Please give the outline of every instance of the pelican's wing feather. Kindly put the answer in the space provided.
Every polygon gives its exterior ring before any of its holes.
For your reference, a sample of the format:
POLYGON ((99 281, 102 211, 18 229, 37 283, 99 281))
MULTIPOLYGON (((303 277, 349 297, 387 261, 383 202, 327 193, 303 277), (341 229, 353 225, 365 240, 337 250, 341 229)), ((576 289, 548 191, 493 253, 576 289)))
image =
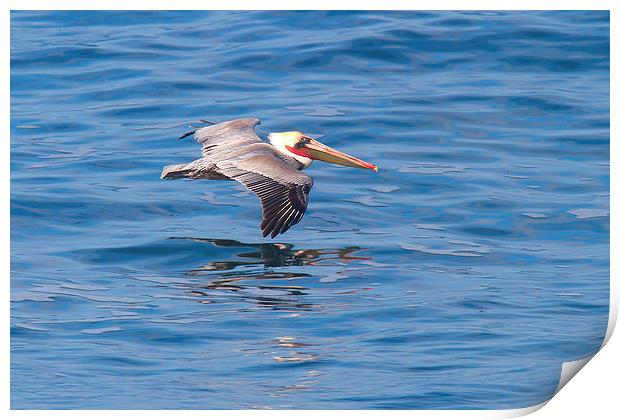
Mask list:
POLYGON ((253 143, 262 143, 262 141, 257 135, 255 131, 255 127, 260 124, 260 120, 256 118, 243 118, 227 121, 198 129, 193 133, 196 141, 202 145, 202 154, 206 157, 210 157, 224 153, 228 153, 253 143))
POLYGON ((259 197, 261 201, 263 219, 261 225, 263 237, 271 234, 271 238, 285 232, 292 226, 299 222, 305 213, 308 202, 308 195, 313 184, 312 178, 292 167, 272 152, 276 150, 270 145, 265 144, 259 151, 257 147, 248 147, 252 152, 231 159, 218 162, 217 166, 223 174, 239 182, 259 197))

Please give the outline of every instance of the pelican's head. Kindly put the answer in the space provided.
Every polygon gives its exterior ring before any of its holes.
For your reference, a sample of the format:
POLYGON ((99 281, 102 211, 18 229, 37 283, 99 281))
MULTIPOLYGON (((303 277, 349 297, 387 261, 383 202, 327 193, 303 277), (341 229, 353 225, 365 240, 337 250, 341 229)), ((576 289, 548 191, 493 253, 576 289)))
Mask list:
POLYGON ((298 131, 289 131, 291 132, 270 133, 268 137, 271 144, 282 153, 292 157, 304 165, 304 168, 310 165, 313 160, 319 160, 331 163, 345 166, 363 168, 378 171, 377 165, 372 164, 338 151, 323 144, 303 133, 298 131))

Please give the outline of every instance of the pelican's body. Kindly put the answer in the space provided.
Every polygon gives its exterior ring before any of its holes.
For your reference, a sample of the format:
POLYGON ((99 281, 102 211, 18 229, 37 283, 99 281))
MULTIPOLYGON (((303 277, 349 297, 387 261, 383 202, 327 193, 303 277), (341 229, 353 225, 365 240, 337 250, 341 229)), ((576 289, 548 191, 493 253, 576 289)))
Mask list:
POLYGON ((268 134, 270 144, 264 142, 256 135, 255 126, 261 123, 257 118, 243 118, 229 121, 201 128, 186 134, 182 138, 193 134, 198 143, 202 144, 202 158, 188 164, 166 166, 161 175, 162 179, 188 178, 193 179, 228 179, 238 181, 260 198, 263 210, 263 220, 261 226, 263 237, 271 234, 272 238, 287 231, 290 227, 300 221, 307 207, 308 195, 313 183, 312 179, 301 171, 309 166, 314 159, 342 165, 377 170, 377 166, 337 151, 326 146, 298 131, 268 134))

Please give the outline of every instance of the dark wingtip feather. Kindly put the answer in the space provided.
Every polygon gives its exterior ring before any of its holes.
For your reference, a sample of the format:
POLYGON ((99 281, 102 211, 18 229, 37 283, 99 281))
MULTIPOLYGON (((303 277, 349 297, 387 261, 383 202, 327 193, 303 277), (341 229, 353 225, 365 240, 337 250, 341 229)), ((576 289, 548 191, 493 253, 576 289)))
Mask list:
POLYGON ((188 132, 179 137, 179 140, 181 140, 185 138, 194 134, 197 130, 193 130, 193 131, 188 132))
POLYGON ((291 220, 283 226, 280 233, 283 234, 286 232, 294 225, 298 222, 299 212, 296 212, 292 220, 291 220))

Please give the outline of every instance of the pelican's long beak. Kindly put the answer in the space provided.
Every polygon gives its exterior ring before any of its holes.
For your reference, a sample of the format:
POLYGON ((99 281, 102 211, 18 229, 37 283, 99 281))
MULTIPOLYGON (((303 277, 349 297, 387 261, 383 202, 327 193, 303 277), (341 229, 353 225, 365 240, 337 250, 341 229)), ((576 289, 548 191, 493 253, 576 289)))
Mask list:
POLYGON ((351 156, 329 147, 313 139, 311 139, 301 148, 306 155, 310 158, 344 166, 363 168, 378 171, 377 165, 363 161, 355 157, 351 156))

